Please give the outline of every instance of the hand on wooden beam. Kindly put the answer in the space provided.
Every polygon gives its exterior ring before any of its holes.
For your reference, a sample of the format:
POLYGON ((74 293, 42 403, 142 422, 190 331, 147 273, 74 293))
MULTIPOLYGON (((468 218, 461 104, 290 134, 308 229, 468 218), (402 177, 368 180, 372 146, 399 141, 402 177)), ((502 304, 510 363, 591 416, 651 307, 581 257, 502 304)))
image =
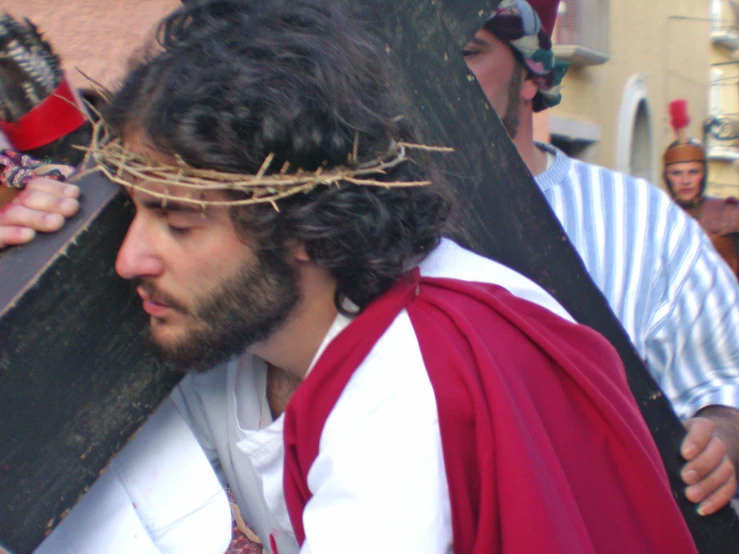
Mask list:
MULTIPOLYGON (((32 180, 24 190, 10 198, 10 194, 6 198, 6 203, 2 206, 4 198, 0 197, 0 249, 10 246, 28 243, 34 238, 37 232, 55 232, 62 228, 67 218, 76 214, 79 209, 79 201, 80 189, 75 185, 41 177, 32 180)), ((0 192, 6 192, 11 190, 0 186, 0 192)))
POLYGON ((686 485, 686 497, 692 502, 698 504, 698 514, 709 515, 726 506, 736 493, 737 489, 736 467, 739 456, 739 410, 721 406, 710 406, 698 412, 695 417, 686 422, 687 434, 682 444, 681 453, 687 461, 682 471, 682 478, 686 485))

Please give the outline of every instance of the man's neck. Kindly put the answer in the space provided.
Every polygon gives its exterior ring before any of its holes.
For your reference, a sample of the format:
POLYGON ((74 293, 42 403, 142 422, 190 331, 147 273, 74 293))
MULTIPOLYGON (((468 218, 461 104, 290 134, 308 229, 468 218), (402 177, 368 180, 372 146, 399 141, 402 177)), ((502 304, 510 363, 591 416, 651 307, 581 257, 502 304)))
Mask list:
POLYGON ((688 211, 692 210, 696 210, 700 208, 704 201, 704 198, 702 194, 700 194, 690 200, 685 201, 675 197, 672 198, 676 203, 684 209, 688 211))
POLYGON ((541 150, 535 145, 533 137, 533 120, 530 116, 528 119, 522 117, 522 122, 516 136, 513 141, 522 159, 533 176, 535 177, 544 172, 547 168, 547 159, 546 152, 541 150))
POLYGON ((265 341, 254 345, 248 350, 263 359, 269 364, 284 371, 301 380, 305 377, 311 363, 328 332, 338 313, 334 303, 335 282, 325 270, 312 265, 305 265, 300 271, 301 299, 286 322, 265 341))
POLYGON ((272 417, 276 419, 282 415, 291 397, 302 381, 302 379, 268 363, 267 383, 266 392, 268 403, 272 417))

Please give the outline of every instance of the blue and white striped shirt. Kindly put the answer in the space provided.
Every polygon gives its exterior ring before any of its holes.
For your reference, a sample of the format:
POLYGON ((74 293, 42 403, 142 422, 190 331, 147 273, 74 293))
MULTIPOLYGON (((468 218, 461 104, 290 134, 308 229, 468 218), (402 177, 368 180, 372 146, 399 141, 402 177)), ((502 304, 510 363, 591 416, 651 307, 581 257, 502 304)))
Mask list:
POLYGON ((716 252, 702 229, 660 189, 643 180, 571 159, 552 146, 536 143, 540 148, 556 155, 555 162, 536 180, 594 281, 601 290, 660 386, 681 418, 686 419, 706 405, 723 405, 739 408, 739 285, 728 267, 716 252))

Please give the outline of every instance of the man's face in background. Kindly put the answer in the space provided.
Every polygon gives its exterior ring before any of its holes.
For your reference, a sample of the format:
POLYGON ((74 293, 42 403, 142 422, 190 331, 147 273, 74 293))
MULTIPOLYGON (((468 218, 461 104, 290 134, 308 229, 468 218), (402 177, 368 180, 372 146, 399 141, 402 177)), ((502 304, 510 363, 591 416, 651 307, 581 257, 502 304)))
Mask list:
POLYGON ((470 70, 475 76, 493 108, 501 120, 510 138, 514 139, 517 135, 520 119, 521 94, 524 70, 516 60, 510 46, 485 29, 480 29, 463 50, 463 56, 470 70))
POLYGON ((693 162, 679 162, 668 165, 665 171, 665 174, 675 199, 679 202, 688 203, 692 201, 700 194, 705 174, 705 168, 702 162, 691 161, 693 162))

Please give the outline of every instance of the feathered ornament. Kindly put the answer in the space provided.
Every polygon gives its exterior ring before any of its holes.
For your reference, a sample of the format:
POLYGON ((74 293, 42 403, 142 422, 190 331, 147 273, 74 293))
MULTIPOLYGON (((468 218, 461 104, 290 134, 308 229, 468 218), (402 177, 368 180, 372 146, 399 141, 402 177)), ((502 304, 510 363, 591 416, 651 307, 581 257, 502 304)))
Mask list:
POLYGON ((46 158, 54 162, 74 165, 81 161, 83 154, 75 147, 88 144, 91 131, 84 108, 76 93, 66 80, 59 57, 32 22, 27 19, 15 19, 8 14, 1 14, 0 19, 0 129, 6 134, 14 149, 40 159, 46 158))
POLYGON ((16 122, 55 90, 63 78, 59 57, 54 53, 49 43, 43 39, 37 27, 28 19, 23 19, 22 23, 4 13, 0 18, 0 90, 0 105, 3 120, 10 122, 16 122))
POLYGON ((670 116, 670 123, 676 135, 678 142, 683 143, 688 142, 687 129, 690 123, 690 119, 688 111, 687 102, 685 99, 675 99, 669 103, 668 109, 670 116))
POLYGON ((673 163, 688 162, 700 162, 705 163, 706 159, 703 147, 698 141, 689 138, 687 132, 687 128, 690 123, 690 118, 688 112, 687 101, 684 99, 675 99, 669 103, 668 107, 670 118, 670 123, 675 133, 677 140, 668 146, 663 155, 663 162, 665 167, 673 163))

